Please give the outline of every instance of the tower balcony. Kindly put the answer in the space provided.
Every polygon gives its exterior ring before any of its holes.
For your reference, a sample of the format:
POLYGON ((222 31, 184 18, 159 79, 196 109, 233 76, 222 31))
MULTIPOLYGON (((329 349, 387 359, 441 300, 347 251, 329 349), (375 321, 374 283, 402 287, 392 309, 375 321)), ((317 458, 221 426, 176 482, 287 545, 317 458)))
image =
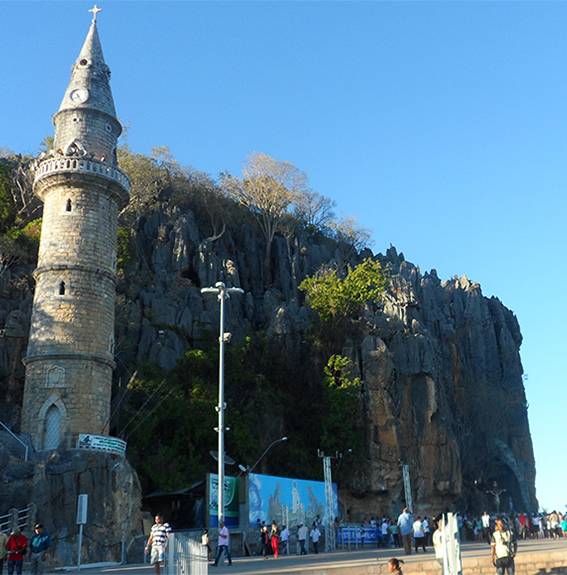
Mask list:
POLYGON ((98 176, 119 184, 129 195, 131 187, 130 181, 127 175, 118 168, 111 166, 106 163, 92 159, 60 156, 43 160, 38 163, 35 171, 34 186, 40 181, 49 176, 67 173, 82 174, 93 176, 98 176))

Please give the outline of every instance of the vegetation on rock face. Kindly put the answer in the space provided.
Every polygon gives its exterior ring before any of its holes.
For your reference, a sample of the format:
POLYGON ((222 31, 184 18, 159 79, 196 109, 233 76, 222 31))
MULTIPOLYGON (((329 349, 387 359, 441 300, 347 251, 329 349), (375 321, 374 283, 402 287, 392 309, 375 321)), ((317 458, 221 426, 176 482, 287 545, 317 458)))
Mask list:
POLYGON ((379 302, 387 284, 387 278, 379 261, 368 258, 353 268, 349 268, 345 277, 340 278, 336 269, 328 268, 322 270, 314 276, 304 279, 299 287, 306 293, 308 303, 323 321, 329 322, 335 320, 358 317, 366 304, 379 302))
POLYGON ((33 196, 31 163, 30 159, 20 156, 5 156, 0 159, 0 273, 4 272, 20 262, 31 263, 37 258, 41 228, 41 203, 33 196))
POLYGON ((120 226, 117 233, 117 271, 118 275, 123 276, 125 267, 130 263, 135 256, 135 250, 133 244, 133 235, 132 228, 120 226))
POLYGON ((358 455, 362 452, 364 445, 364 429, 362 423, 362 384, 361 379, 353 374, 353 365, 350 359, 342 355, 334 354, 329 359, 324 369, 323 386, 323 400, 325 415, 322 419, 321 445, 329 453, 351 449, 358 455))
MULTIPOLYGON (((176 487, 215 469, 215 464, 208 452, 216 449, 217 434, 213 431, 217 416, 214 408, 217 402, 218 370, 218 348, 211 337, 210 345, 188 350, 175 369, 167 373, 148 365, 129 387, 126 408, 116 433, 128 439, 130 456, 146 486, 176 487)), ((308 385, 313 376, 308 366, 304 369, 293 364, 289 355, 276 341, 258 333, 226 348, 226 423, 230 430, 225 437, 227 453, 239 463, 251 465, 271 438, 289 435, 289 440, 284 447, 287 456, 270 467, 271 471, 294 475, 300 470, 316 477, 320 472, 318 462, 312 458, 320 444, 320 431, 325 414, 323 388, 308 385)))

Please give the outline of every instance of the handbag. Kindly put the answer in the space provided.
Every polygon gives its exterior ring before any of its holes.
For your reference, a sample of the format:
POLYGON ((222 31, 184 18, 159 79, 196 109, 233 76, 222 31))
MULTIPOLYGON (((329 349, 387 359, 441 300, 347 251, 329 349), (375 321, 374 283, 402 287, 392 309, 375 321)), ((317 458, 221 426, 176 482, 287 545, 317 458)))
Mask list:
POLYGON ((510 567, 512 562, 512 558, 509 556, 505 556, 507 557, 501 557, 496 559, 495 564, 496 567, 500 569, 510 567))

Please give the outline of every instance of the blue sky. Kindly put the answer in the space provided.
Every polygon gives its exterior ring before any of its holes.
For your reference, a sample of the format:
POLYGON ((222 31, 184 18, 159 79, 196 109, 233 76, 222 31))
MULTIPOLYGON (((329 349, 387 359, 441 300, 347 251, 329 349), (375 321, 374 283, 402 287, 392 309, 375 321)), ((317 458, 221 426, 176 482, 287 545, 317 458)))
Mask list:
MULTIPOLYGON (((374 249, 381 252, 392 243, 424 271, 435 267, 443 278, 464 274, 481 284, 485 295, 496 295, 517 314, 524 337, 522 352, 538 475, 538 496, 542 506, 564 508, 567 463, 562 443, 567 392, 563 361, 567 351, 566 271, 567 151, 567 3, 559 2, 236 2, 101 2, 100 31, 120 118, 127 127, 126 141, 134 150, 147 152, 155 145, 167 145, 181 162, 215 175, 225 169, 237 173, 249 152, 260 151, 293 163, 307 172, 314 189, 336 200, 343 215, 352 215, 373 232, 374 249)), ((90 3, 79 2, 0 2, 0 45, 3 55, 0 79, 0 145, 21 152, 35 152, 41 139, 52 133, 51 115, 57 110, 74 60, 88 28, 90 3)))

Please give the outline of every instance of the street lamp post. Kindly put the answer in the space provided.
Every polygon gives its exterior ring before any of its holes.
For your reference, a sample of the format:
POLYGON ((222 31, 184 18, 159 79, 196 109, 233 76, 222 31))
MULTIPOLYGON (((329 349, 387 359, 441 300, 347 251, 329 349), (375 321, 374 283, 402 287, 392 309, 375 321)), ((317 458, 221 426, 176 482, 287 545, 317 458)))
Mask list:
POLYGON ((224 435, 225 428, 224 423, 224 413, 226 408, 226 404, 224 400, 224 345, 230 341, 230 334, 224 332, 224 304, 231 294, 242 294, 245 292, 240 288, 227 288, 223 282, 217 282, 214 287, 202 288, 200 292, 204 294, 209 293, 216 294, 220 303, 219 356, 219 385, 218 404, 216 408, 218 415, 218 426, 216 429, 218 433, 218 486, 217 490, 218 512, 218 523, 224 520, 224 468, 225 464, 224 435))
POLYGON ((248 474, 252 473, 252 472, 269 451, 277 444, 281 442, 286 442, 288 439, 287 435, 273 441, 264 451, 254 464, 250 467, 245 469, 245 473, 248 474))

